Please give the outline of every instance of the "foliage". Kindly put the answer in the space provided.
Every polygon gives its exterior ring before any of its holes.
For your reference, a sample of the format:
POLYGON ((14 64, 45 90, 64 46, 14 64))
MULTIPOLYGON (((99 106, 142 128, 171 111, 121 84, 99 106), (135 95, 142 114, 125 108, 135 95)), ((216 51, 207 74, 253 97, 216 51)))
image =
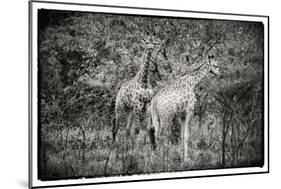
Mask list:
POLYGON ((184 165, 181 160, 181 150, 177 124, 173 127, 175 135, 171 136, 172 143, 168 150, 168 171, 215 168, 221 167, 262 166, 263 162, 263 60, 263 27, 261 23, 235 21, 192 19, 141 16, 119 15, 95 13, 47 10, 41 9, 38 13, 38 69, 39 78, 40 132, 39 178, 43 180, 78 177, 94 177, 111 175, 162 172, 163 162, 157 154, 152 154, 145 131, 136 136, 135 152, 131 151, 134 144, 127 141, 127 145, 122 145, 125 134, 121 131, 117 148, 112 148, 110 131, 112 127, 111 123, 114 118, 114 108, 117 86, 125 80, 131 79, 136 73, 143 59, 144 48, 140 42, 142 38, 146 38, 148 32, 154 34, 157 38, 166 40, 166 50, 168 61, 158 56, 157 61, 162 77, 162 81, 157 81, 158 88, 168 85, 181 76, 190 72, 200 64, 203 57, 209 54, 214 54, 222 69, 220 77, 209 76, 202 81, 195 90, 198 100, 194 118, 191 124, 191 142, 190 147, 191 160, 188 165, 184 165), (168 73, 166 65, 170 64, 174 72, 168 73))

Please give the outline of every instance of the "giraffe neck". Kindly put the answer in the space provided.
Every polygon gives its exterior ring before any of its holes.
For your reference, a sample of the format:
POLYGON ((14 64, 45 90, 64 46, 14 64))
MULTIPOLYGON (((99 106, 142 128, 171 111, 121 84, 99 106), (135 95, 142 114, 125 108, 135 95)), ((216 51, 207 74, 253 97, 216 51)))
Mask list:
POLYGON ((181 81, 186 83, 189 85, 185 85, 190 89, 194 89, 207 74, 208 74, 209 70, 209 66, 206 64, 202 64, 197 70, 190 74, 188 74, 184 76, 183 77, 181 81))
POLYGON ((135 78, 136 78, 137 81, 142 84, 146 87, 147 87, 149 79, 148 76, 150 62, 153 61, 152 58, 152 50, 147 49, 146 52, 146 53, 143 63, 142 63, 138 72, 135 78))

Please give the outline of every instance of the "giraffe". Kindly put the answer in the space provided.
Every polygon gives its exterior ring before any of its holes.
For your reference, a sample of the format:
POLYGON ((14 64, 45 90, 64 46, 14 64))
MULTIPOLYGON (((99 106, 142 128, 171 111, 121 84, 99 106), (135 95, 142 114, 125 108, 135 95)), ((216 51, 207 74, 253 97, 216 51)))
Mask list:
POLYGON ((172 84, 160 90, 153 98, 149 109, 151 125, 150 129, 154 132, 155 136, 152 137, 152 143, 155 149, 156 147, 156 143, 158 139, 160 134, 162 135, 164 149, 167 148, 168 143, 167 136, 169 134, 169 130, 174 119, 175 119, 180 123, 181 127, 181 134, 183 150, 183 158, 184 162, 188 162, 188 149, 189 127, 189 123, 193 115, 196 98, 194 90, 197 85, 202 79, 210 73, 215 75, 219 75, 219 69, 217 63, 212 56, 205 57, 203 63, 191 73, 185 75, 181 77, 176 81, 172 84))
MULTIPOLYGON (((155 59, 161 50, 163 50, 163 41, 156 41, 153 37, 149 37, 148 40, 142 40, 146 46, 145 52, 144 59, 136 75, 132 80, 126 81, 122 83, 120 88, 117 93, 115 105, 115 122, 112 130, 113 142, 115 141, 116 135, 120 126, 120 120, 124 113, 127 118, 126 126, 127 136, 131 130, 132 120, 137 125, 143 122, 144 118, 142 114, 145 110, 146 104, 151 100, 154 93, 153 89, 156 84, 151 81, 151 74, 157 75, 160 80, 161 78, 158 69, 157 64, 155 59), (152 71, 154 73, 149 73, 152 71)), ((164 51, 162 53, 165 59, 167 57, 164 51)))

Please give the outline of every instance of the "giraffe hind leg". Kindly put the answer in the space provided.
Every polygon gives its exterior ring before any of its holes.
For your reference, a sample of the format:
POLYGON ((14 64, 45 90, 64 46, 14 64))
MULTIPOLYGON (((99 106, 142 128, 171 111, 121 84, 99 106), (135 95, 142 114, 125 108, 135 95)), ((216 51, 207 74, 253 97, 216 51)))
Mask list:
POLYGON ((184 162, 188 162, 189 161, 188 152, 188 147, 190 146, 188 146, 190 131, 190 123, 194 113, 194 105, 196 101, 195 99, 190 103, 189 107, 186 110, 186 114, 184 123, 182 129, 183 127, 183 150, 184 162))
POLYGON ((156 136, 155 129, 156 128, 151 128, 147 130, 149 131, 148 132, 149 140, 151 144, 151 148, 154 152, 155 151, 157 147, 156 142, 156 138, 155 134, 156 136))
POLYGON ((128 114, 126 124, 126 135, 129 136, 131 132, 132 120, 133 116, 133 112, 131 110, 128 114))

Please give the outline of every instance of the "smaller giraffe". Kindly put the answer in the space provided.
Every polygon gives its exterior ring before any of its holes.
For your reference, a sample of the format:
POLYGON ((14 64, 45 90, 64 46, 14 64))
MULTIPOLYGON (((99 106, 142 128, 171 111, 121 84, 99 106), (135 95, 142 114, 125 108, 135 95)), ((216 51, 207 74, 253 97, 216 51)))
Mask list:
POLYGON ((158 74, 160 79, 160 77, 157 65, 156 60, 155 60, 157 56, 162 49, 162 42, 156 41, 152 36, 147 40, 141 40, 145 43, 146 47, 144 60, 141 65, 139 70, 134 78, 121 84, 119 91, 117 93, 115 105, 115 123, 113 127, 112 133, 113 137, 113 143, 115 140, 115 138, 119 128, 120 128, 120 122, 121 118, 125 115, 127 119, 126 126, 127 131, 131 131, 132 120, 136 125, 138 125, 143 122, 144 119, 143 112, 145 112, 145 107, 147 103, 151 100, 154 93, 153 89, 156 85, 151 83, 151 74, 158 74))
POLYGON ((208 73, 212 73, 219 76, 219 70, 216 62, 213 58, 213 56, 208 56, 208 59, 203 62, 200 66, 191 73, 185 75, 180 78, 174 83, 162 89, 153 97, 149 111, 152 125, 151 129, 155 134, 155 136, 151 135, 152 136, 151 140, 155 149, 156 143, 158 139, 160 134, 165 136, 162 136, 164 145, 167 149, 168 142, 167 138, 173 121, 173 119, 177 119, 181 125, 181 134, 183 149, 183 158, 184 162, 188 161, 188 149, 189 127, 189 123, 193 115, 196 98, 194 89, 199 83, 208 73))

